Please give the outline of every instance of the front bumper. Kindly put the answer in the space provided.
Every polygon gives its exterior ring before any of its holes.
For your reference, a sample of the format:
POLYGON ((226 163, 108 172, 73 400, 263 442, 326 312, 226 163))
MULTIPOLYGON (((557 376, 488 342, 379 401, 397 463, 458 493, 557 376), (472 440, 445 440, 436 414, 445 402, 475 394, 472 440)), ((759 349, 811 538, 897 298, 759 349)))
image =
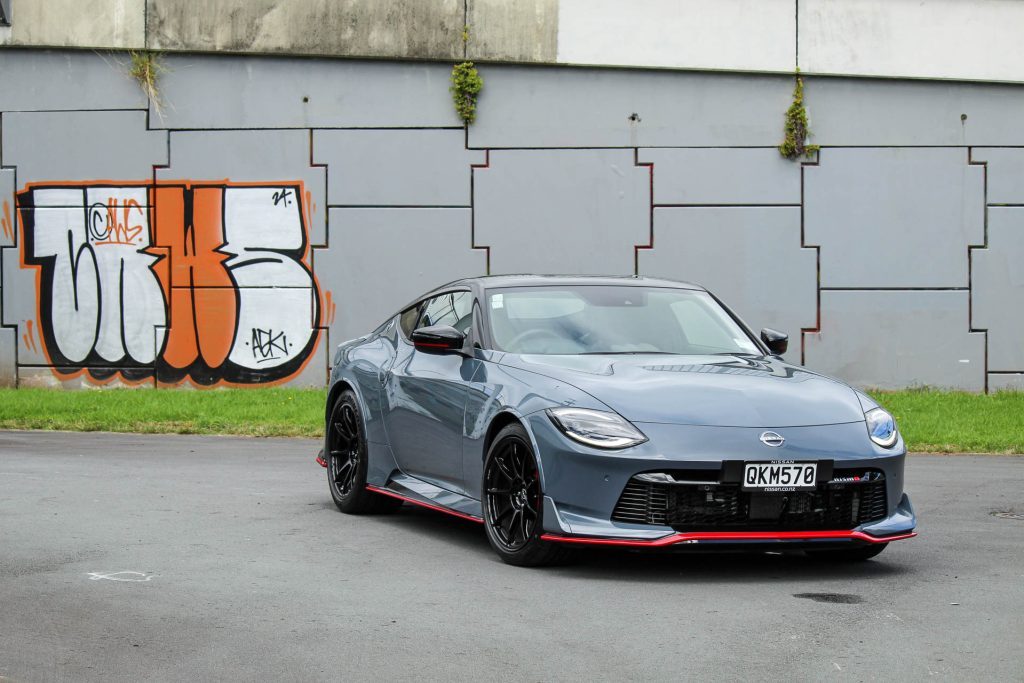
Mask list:
POLYGON ((632 547, 660 547, 682 545, 759 545, 797 547, 845 546, 895 541, 915 536, 916 518, 909 498, 903 493, 904 446, 901 441, 890 451, 871 444, 862 423, 776 429, 785 433, 786 443, 781 449, 767 449, 758 438, 763 429, 653 424, 637 424, 650 440, 634 448, 618 451, 602 451, 575 444, 558 431, 543 412, 530 416, 530 428, 539 457, 545 495, 543 521, 546 541, 632 547), (806 529, 797 528, 748 530, 719 528, 677 529, 667 525, 631 523, 613 520, 613 511, 627 483, 635 474, 676 469, 719 471, 727 460, 763 461, 769 459, 833 461, 836 469, 863 468, 883 471, 886 482, 886 516, 852 528, 806 529))
MULTIPOLYGON (((545 533, 541 538, 547 541, 589 545, 640 548, 660 548, 679 545, 722 546, 768 546, 780 549, 816 547, 834 547, 886 543, 915 537, 916 519, 909 498, 904 494, 896 513, 881 521, 850 530, 768 531, 711 531, 677 532, 668 527, 652 529, 648 526, 643 536, 636 536, 636 532, 619 528, 612 523, 602 534, 577 535, 562 533, 545 533)), ((549 510, 558 514, 549 498, 545 503, 545 516, 549 510)), ((592 524, 588 531, 599 531, 592 524)))

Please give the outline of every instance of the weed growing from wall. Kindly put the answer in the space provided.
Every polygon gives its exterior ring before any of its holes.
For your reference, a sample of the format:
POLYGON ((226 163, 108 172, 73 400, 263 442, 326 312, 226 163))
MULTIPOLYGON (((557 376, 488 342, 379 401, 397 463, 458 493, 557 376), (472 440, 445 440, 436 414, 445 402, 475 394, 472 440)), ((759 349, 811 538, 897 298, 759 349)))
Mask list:
POLYGON ((468 125, 475 121, 476 113, 477 98, 483 86, 483 81, 473 63, 468 61, 454 65, 452 70, 450 91, 452 95, 457 114, 464 123, 468 125))
POLYGON ((158 83, 159 77, 167 71, 163 63, 161 53, 146 51, 130 51, 130 57, 129 74, 140 86, 147 97, 151 101, 156 112, 161 116, 163 110, 158 83))
POLYGON ((782 156, 788 159, 796 159, 802 156, 810 158, 819 150, 820 146, 807 144, 808 128, 808 118, 803 99, 803 81, 798 69, 795 78, 795 83, 793 93, 793 101, 786 113, 784 129, 785 135, 784 140, 778 147, 782 156))

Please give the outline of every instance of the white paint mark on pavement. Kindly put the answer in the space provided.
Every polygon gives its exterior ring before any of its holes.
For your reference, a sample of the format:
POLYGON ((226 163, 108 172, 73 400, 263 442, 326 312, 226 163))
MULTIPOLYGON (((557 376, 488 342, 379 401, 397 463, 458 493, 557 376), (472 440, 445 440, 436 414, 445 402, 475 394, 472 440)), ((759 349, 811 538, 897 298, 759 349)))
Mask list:
POLYGON ((153 575, 145 573, 133 571, 122 571, 110 573, 89 572, 90 580, 107 580, 125 582, 146 582, 150 581, 153 575))

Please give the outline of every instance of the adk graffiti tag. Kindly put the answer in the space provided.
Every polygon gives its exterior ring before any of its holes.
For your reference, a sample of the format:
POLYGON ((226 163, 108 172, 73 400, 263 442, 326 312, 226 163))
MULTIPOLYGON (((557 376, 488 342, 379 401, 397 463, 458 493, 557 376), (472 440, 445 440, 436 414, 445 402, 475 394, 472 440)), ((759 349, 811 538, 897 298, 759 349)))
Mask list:
POLYGON ((155 376, 162 383, 190 380, 198 384, 271 382, 294 376, 310 356, 318 340, 319 292, 306 260, 309 252, 302 183, 258 184, 163 182, 154 184, 35 184, 17 195, 24 233, 23 264, 37 269, 39 319, 46 353, 58 376, 84 372, 99 381, 117 375, 132 381, 155 376))

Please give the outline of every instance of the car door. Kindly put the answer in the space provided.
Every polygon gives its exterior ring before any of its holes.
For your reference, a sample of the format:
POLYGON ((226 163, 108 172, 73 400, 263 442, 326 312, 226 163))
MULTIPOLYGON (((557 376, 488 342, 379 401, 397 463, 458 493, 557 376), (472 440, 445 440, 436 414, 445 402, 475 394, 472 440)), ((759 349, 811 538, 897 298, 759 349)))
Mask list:
MULTIPOLYGON (((396 359, 384 381, 384 393, 386 397, 385 428, 398 465, 407 474, 459 493, 465 493, 462 456, 465 410, 469 383, 479 364, 477 360, 458 353, 445 353, 416 350, 403 328, 396 359)), ((454 291, 435 296, 422 304, 414 329, 431 325, 450 325, 469 334, 472 328, 473 296, 470 291, 454 291)))

